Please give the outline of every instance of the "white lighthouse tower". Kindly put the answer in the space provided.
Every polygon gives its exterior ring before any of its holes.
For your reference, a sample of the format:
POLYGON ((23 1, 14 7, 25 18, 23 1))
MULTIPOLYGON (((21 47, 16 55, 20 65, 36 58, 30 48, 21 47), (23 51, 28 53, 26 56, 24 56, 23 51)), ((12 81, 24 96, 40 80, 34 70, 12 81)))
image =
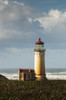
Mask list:
POLYGON ((34 55, 35 59, 34 66, 35 70, 35 74, 36 80, 39 80, 46 79, 45 70, 45 53, 44 44, 40 39, 39 37, 39 39, 35 44, 34 55))

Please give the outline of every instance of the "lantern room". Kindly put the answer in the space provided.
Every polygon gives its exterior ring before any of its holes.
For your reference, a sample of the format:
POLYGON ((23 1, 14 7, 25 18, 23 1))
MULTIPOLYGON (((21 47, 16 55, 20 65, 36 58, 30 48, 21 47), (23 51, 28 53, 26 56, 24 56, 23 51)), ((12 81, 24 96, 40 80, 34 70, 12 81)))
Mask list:
POLYGON ((44 50, 44 42, 42 42, 40 38, 39 39, 35 44, 35 50, 44 50))

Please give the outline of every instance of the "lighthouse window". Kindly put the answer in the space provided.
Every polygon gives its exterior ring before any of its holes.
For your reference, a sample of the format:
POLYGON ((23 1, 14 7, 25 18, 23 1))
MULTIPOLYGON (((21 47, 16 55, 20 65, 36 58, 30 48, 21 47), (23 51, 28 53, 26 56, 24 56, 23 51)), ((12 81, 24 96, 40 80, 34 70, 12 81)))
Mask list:
POLYGON ((37 50, 43 50, 44 49, 44 45, 36 45, 35 48, 37 50))

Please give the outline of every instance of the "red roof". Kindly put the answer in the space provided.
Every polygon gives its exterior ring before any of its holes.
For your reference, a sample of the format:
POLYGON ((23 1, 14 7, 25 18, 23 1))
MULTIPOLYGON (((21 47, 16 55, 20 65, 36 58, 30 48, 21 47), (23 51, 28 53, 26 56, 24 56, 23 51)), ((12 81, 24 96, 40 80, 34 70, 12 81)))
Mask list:
POLYGON ((39 37, 39 41, 38 41, 34 44, 44 44, 44 41, 43 43, 39 37))
POLYGON ((34 72, 34 70, 32 69, 20 69, 20 72, 34 72))

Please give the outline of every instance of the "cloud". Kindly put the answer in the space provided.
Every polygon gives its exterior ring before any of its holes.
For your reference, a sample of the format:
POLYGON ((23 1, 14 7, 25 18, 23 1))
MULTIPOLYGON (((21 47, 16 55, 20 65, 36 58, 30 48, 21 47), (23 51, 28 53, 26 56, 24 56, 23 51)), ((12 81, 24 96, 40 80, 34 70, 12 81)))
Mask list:
POLYGON ((57 9, 56 10, 52 9, 47 12, 49 13, 46 13, 40 17, 35 18, 34 21, 36 24, 38 22, 40 26, 40 27, 42 30, 43 36, 44 36, 47 47, 48 48, 55 48, 53 49, 57 48, 55 49, 61 48, 59 49, 65 48, 66 50, 66 11, 62 11, 57 9))
POLYGON ((8 0, 8 5, 4 5, 6 4, 2 3, 2 0, 0 0, 0 9, 1 7, 0 12, 0 42, 1 52, 3 49, 3 52, 5 48, 10 48, 8 47, 15 48, 13 47, 18 48, 23 48, 28 47, 26 48, 30 47, 29 48, 33 46, 32 41, 33 43, 36 38, 37 36, 38 38, 37 34, 39 34, 39 32, 40 26, 34 22, 33 23, 33 18, 37 16, 37 13, 35 13, 35 8, 33 8, 28 5, 27 5, 24 3, 20 1, 18 1, 8 0))
POLYGON ((5 5, 8 5, 8 1, 6 0, 4 2, 5 5))
POLYGON ((26 36, 30 35, 30 33, 34 34, 31 32, 32 27, 29 31, 29 28, 33 26, 31 26, 32 20, 33 15, 32 17, 33 13, 32 12, 33 9, 30 7, 26 5, 22 2, 16 1, 4 0, 0 0, 0 40, 5 39, 13 38, 17 37, 17 36, 21 38, 22 36, 22 39, 25 35, 26 36))
POLYGON ((8 0, 0 0, 0 2, 1 4, 8 5, 8 0))
POLYGON ((35 10, 36 9, 29 6, 22 2, 18 1, 14 1, 8 0, 8 4, 6 5, 4 4, 2 0, 0 0, 0 46, 1 48, 5 48, 6 46, 11 47, 15 47, 17 48, 22 47, 22 48, 26 46, 26 47, 30 47, 30 46, 32 47, 31 43, 33 42, 33 43, 40 37, 45 41, 46 39, 46 43, 50 46, 46 46, 50 48, 52 47, 58 47, 59 43, 66 42, 66 12, 61 11, 59 10, 55 10, 51 9, 48 13, 45 12, 43 16, 40 11, 36 13, 35 10), (55 46, 54 45, 53 43, 58 43, 58 45, 55 44, 55 46), (49 45, 52 44, 51 46, 49 45))
POLYGON ((19 48, 13 47, 11 48, 5 48, 5 52, 7 53, 7 52, 15 54, 19 54, 25 52, 26 55, 28 54, 26 52, 32 52, 33 54, 33 48, 19 48))
POLYGON ((0 30, 1 31, 0 34, 0 39, 6 39, 11 38, 15 36, 19 36, 21 33, 15 30, 11 30, 7 29, 9 30, 0 30))
POLYGON ((37 20, 39 22, 41 27, 42 27, 46 30, 53 30, 53 28, 59 29, 57 28, 62 28, 62 29, 66 27, 66 11, 64 12, 60 11, 56 9, 56 10, 51 9, 48 13, 44 13, 46 14, 42 17, 39 17, 34 19, 35 23, 37 20))
POLYGON ((16 54, 18 54, 22 52, 22 49, 18 48, 6 48, 6 51, 16 54))
POLYGON ((28 20, 31 24, 32 22, 32 18, 28 18, 28 20))
POLYGON ((47 49, 46 52, 46 66, 51 68, 52 67, 56 68, 54 67, 59 68, 57 67, 61 68, 64 68, 66 64, 66 59, 65 61, 66 57, 66 49, 47 49), (62 63, 61 64, 61 62, 62 62, 62 63))
POLYGON ((24 6, 24 3, 22 2, 14 1, 15 4, 19 5, 24 6))

